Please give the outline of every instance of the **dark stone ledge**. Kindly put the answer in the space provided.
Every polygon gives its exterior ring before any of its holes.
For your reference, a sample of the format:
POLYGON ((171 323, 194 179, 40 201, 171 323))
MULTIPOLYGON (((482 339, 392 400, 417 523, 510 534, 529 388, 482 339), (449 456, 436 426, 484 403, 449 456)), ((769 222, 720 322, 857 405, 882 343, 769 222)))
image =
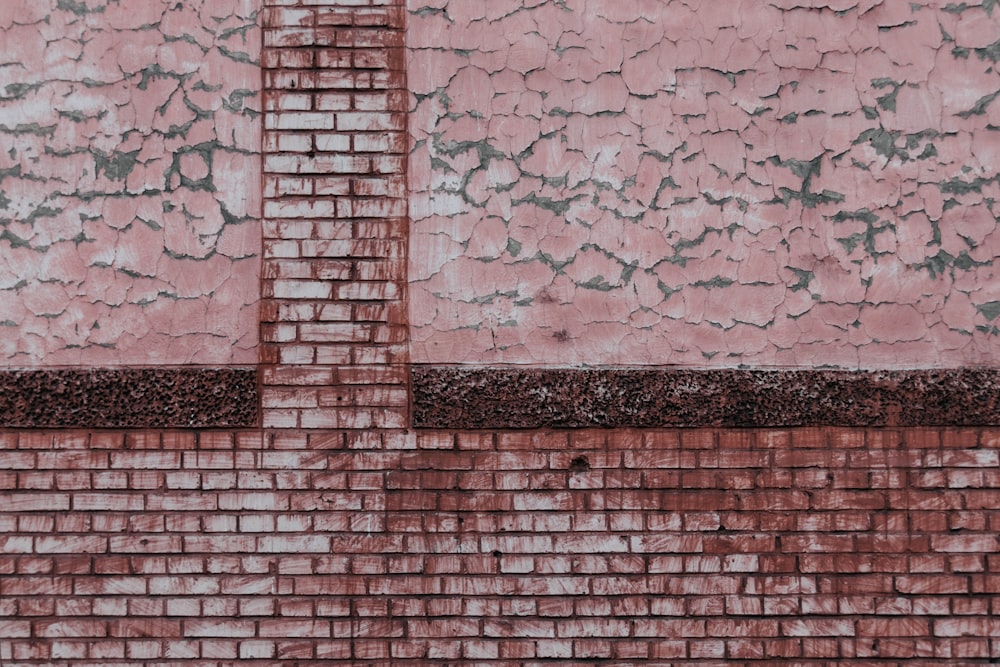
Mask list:
POLYGON ((612 427, 770 427, 813 426, 973 426, 1000 425, 1000 369, 975 368, 874 371, 739 369, 587 369, 437 366, 412 367, 413 425, 421 428, 472 429, 612 427))
POLYGON ((182 428, 249 427, 259 425, 259 413, 256 368, 228 368, 163 367, 159 368, 41 369, 0 371, 0 428, 182 428))

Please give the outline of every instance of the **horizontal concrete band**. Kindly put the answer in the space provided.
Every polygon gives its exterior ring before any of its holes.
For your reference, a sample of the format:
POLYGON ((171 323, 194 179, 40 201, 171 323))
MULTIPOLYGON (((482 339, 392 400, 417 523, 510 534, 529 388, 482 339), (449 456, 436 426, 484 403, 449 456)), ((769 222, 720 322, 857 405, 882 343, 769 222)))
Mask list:
POLYGON ((54 427, 111 428, 250 427, 259 424, 259 406, 256 369, 243 367, 203 368, 189 367, 159 367, 155 368, 85 368, 16 370, 0 371, 0 428, 45 428, 54 427))
POLYGON ((740 369, 593 369, 433 366, 413 366, 412 373, 414 427, 458 429, 613 427, 681 427, 900 426, 971 426, 1000 424, 1000 369, 973 368, 876 371, 740 369))

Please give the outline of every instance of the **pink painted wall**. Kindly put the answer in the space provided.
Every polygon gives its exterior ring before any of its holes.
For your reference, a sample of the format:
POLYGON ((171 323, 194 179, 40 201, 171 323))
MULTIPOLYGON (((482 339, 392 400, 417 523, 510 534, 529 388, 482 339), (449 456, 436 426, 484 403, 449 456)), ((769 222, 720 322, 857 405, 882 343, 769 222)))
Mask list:
POLYGON ((698 0, 410 0, 408 40, 412 102, 410 174, 412 230, 410 280, 413 361, 441 363, 645 364, 876 367, 930 367, 1000 364, 1000 231, 1000 98, 1000 9, 988 1, 796 0, 714 2, 698 0))
POLYGON ((228 363, 256 363, 260 237, 260 35, 256 24, 259 0, 6 0, 0 4, 0 361, 9 366, 228 363))

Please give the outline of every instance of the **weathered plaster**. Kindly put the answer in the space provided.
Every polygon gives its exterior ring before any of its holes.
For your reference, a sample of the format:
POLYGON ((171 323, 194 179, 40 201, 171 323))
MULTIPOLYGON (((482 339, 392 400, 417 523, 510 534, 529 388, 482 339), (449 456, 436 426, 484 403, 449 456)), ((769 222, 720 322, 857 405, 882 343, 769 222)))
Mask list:
POLYGON ((192 363, 252 363, 256 361, 260 227, 260 94, 258 0, 7 0, 0 4, 0 361, 12 366, 192 363))
POLYGON ((957 3, 865 0, 786 0, 715 2, 681 0, 409 0, 409 84, 412 96, 410 175, 412 231, 410 257, 412 352, 414 362, 835 366, 844 368, 996 365, 1000 360, 1000 233, 996 223, 1000 210, 1000 9, 993 0, 957 3))

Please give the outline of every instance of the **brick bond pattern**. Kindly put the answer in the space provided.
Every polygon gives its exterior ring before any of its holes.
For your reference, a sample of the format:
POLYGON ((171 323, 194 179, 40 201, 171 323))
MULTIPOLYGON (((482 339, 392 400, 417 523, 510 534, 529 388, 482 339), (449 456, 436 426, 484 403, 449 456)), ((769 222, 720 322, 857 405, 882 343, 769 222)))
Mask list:
POLYGON ((920 656, 907 664, 978 664, 1000 657, 999 431, 799 429, 762 431, 686 430, 380 434, 335 432, 94 433, 10 434, 0 437, 5 470, 0 475, 0 644, 4 666, 39 663, 220 665, 240 658, 250 664, 488 664, 588 663, 723 664, 727 661, 790 660, 797 664, 892 664, 920 656))
POLYGON ((405 185, 406 101, 403 49, 404 8, 391 0, 267 0, 264 12, 264 260, 262 324, 263 426, 279 428, 399 428, 407 425, 405 294, 406 272, 406 189, 405 185))
POLYGON ((363 0, 310 3, 273 0, 265 10, 265 210, 263 430, 0 432, 0 662, 6 667, 43 664, 330 665, 728 664, 753 661, 819 664, 982 664, 1000 658, 1000 429, 875 429, 406 431, 404 109, 400 6, 363 0))

